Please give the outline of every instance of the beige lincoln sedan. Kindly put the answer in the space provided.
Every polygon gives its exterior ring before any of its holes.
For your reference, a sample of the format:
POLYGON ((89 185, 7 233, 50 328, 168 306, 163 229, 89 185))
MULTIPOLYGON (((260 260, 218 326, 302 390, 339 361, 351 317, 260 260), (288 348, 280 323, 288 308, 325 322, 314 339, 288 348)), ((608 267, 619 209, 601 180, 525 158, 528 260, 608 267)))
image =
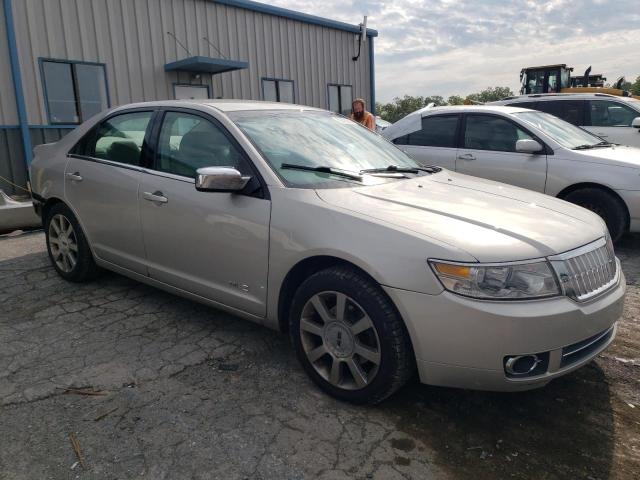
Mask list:
POLYGON ((57 143, 37 147, 30 172, 36 210, 43 216, 49 255, 56 271, 68 281, 87 281, 102 267, 287 333, 306 372, 324 391, 354 403, 375 403, 392 394, 416 373, 425 384, 514 392, 540 386, 587 363, 613 341, 623 304, 625 281, 602 219, 588 210, 542 194, 417 163, 380 136, 339 115, 310 107, 247 101, 168 101, 120 106, 86 122, 57 143))

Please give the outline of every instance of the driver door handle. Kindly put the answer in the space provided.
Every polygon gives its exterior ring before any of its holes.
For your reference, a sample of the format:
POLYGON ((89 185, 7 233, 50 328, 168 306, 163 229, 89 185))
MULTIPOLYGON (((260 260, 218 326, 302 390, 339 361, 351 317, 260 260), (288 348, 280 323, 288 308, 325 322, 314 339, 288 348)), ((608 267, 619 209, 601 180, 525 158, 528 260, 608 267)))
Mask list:
POLYGON ((73 173, 66 173, 66 177, 73 181, 75 181, 79 182, 83 180, 83 178, 77 171, 73 173))
POLYGON ((156 203, 164 204, 168 202, 167 196, 166 198, 161 191, 156 191, 152 193, 150 192, 143 192, 143 198, 148 201, 150 201, 156 203))
POLYGON ((473 154, 467 153, 468 154, 463 154, 458 156, 457 158, 461 160, 475 160, 476 158, 473 154))

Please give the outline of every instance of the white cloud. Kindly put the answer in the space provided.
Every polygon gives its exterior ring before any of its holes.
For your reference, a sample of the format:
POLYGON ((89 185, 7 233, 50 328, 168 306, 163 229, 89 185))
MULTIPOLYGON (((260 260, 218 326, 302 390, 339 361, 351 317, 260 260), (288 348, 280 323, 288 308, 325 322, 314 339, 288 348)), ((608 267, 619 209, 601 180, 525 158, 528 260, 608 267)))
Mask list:
POLYGON ((630 81, 640 74, 640 55, 636 52, 640 41, 640 11, 635 0, 619 0, 614 3, 597 0, 570 1, 566 0, 537 1, 463 0, 381 0, 345 1, 275 0, 276 5, 354 24, 360 23, 363 14, 369 15, 369 26, 380 31, 376 44, 376 91, 379 102, 406 94, 435 95, 467 94, 489 86, 508 86, 517 91, 519 72, 522 67, 542 64, 567 63, 579 74, 592 64, 594 73, 603 73, 611 82, 623 74, 630 81))

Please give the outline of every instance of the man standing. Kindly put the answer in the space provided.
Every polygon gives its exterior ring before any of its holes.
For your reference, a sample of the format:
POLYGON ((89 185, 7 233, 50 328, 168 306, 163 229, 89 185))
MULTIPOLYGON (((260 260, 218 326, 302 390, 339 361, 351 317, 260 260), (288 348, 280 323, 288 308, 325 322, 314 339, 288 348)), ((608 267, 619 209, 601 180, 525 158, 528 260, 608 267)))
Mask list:
POLYGON ((356 98, 352 103, 352 112, 350 118, 355 121, 363 125, 373 131, 376 129, 375 123, 375 119, 374 115, 369 112, 365 110, 365 101, 361 98, 356 98))

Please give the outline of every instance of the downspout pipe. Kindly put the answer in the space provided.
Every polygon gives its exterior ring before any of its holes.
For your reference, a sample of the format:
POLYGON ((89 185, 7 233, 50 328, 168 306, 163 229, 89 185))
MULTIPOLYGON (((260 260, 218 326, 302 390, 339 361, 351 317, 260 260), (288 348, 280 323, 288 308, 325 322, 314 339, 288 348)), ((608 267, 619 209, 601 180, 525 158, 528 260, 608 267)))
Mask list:
POLYGON ((32 146, 28 123, 21 73, 13 15, 12 0, 3 0, 3 4, 6 27, 8 47, 17 109, 18 114, 19 126, 21 133, 25 160, 28 171, 31 163, 32 155, 32 146))
POLYGON ((376 109, 375 86, 375 72, 374 49, 374 37, 370 35, 369 39, 369 56, 370 76, 370 80, 371 102, 370 111, 375 117, 376 113, 376 109))

